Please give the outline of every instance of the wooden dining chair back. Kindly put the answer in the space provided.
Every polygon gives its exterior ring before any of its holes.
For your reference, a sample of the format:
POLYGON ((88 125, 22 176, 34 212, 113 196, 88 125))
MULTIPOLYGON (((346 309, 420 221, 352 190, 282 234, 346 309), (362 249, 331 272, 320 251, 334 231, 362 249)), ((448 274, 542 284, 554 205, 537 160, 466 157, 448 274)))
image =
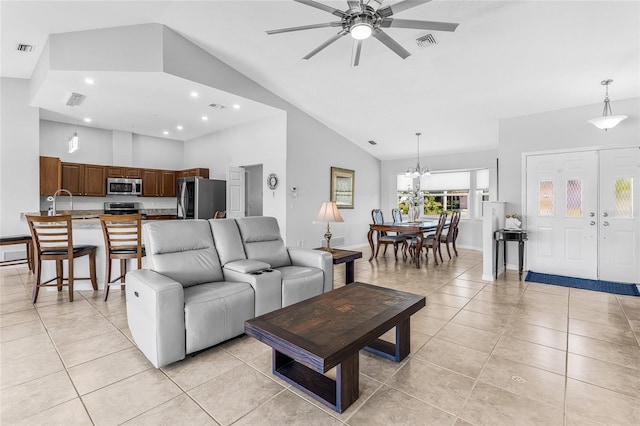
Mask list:
POLYGON ((399 208, 393 208, 392 211, 392 218, 394 223, 401 223, 402 221, 402 214, 399 208))
MULTIPOLYGON (((423 238, 422 245, 422 249, 425 249, 427 255, 430 249, 432 249, 435 263, 438 264, 438 257, 440 257, 440 261, 443 262, 443 260, 440 249, 440 244, 442 233, 445 228, 447 219, 447 212, 442 212, 439 217, 435 232, 423 238)), ((419 253, 415 253, 418 239, 414 238, 409 242, 409 252, 412 257, 421 255, 419 253)))
POLYGON ((458 256, 457 249, 455 245, 455 241, 457 234, 458 226, 460 219, 461 214, 459 210, 453 211, 453 213, 447 230, 442 232, 440 238, 440 242, 446 245, 447 252, 450 259, 452 258, 450 250, 450 243, 454 249, 455 256, 458 256))
POLYGON ((69 293, 69 302, 73 301, 75 280, 91 280, 93 289, 97 290, 95 259, 97 247, 92 245, 74 245, 73 241, 71 219, 71 215, 48 216, 26 215, 32 238, 35 263, 35 274, 32 298, 32 304, 36 303, 40 287, 56 286, 60 292, 63 286, 67 286, 69 293), (74 277, 74 259, 83 256, 89 256, 89 277, 74 277), (54 260, 56 264, 56 277, 42 283, 42 262, 48 260, 54 260), (63 260, 68 260, 67 277, 64 279, 63 260))
POLYGON ((216 211, 214 215, 213 219, 219 219, 226 218, 226 211, 216 211))
POLYGON ((124 289, 126 270, 126 261, 129 259, 137 259, 137 268, 142 269, 142 258, 144 255, 144 249, 141 242, 141 214, 113 215, 104 214, 99 216, 105 242, 106 262, 106 274, 104 292, 104 301, 108 299, 110 285, 115 284, 119 285, 124 289), (114 279, 111 278, 113 260, 120 260, 120 275, 114 279))
MULTIPOLYGON (((397 261, 397 254, 399 245, 406 242, 407 238, 404 236, 394 235, 390 235, 384 231, 377 231, 377 242, 375 254, 375 258, 377 258, 379 251, 381 245, 384 245, 383 255, 386 255, 387 246, 391 244, 394 246, 394 256, 397 261)), ((373 209, 371 213, 373 222, 375 224, 384 224, 383 212, 379 209, 373 209)))

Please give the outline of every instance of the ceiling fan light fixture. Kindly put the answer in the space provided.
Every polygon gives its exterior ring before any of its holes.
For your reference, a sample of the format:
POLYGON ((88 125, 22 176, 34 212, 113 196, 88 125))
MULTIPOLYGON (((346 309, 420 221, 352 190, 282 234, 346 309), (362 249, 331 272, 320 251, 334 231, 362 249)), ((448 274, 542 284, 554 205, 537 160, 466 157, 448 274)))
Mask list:
POLYGON ((371 18, 365 17, 358 17, 354 19, 349 31, 353 39, 358 40, 364 40, 368 38, 372 35, 373 31, 373 27, 372 23, 371 18))
POLYGON ((600 83, 606 87, 606 92, 604 102, 603 116, 586 121, 591 124, 592 124, 599 129, 607 131, 607 130, 616 126, 622 121, 629 117, 626 115, 612 115, 612 112, 608 95, 608 87, 614 80, 608 79, 603 81, 600 83))

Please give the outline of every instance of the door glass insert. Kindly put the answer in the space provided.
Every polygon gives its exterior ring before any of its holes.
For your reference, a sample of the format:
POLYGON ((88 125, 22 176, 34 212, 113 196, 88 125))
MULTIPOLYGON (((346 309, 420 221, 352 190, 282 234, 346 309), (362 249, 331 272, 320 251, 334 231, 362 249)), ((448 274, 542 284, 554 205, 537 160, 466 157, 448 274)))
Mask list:
POLYGON ((566 217, 582 217, 582 179, 571 179, 567 180, 566 197, 566 217))
POLYGON ((625 177, 623 178, 617 178, 615 181, 614 197, 615 201, 614 214, 615 218, 633 218, 633 177, 625 177))
POLYGON ((553 216, 554 212, 554 181, 550 180, 544 180, 539 182, 539 196, 538 215, 543 216, 553 216))

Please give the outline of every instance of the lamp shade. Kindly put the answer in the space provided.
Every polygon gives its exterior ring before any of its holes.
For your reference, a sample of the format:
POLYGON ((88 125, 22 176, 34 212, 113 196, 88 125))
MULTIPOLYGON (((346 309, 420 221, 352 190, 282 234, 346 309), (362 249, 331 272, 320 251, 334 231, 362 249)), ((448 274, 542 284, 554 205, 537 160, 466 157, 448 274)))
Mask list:
POLYGON ((629 117, 625 115, 606 115, 608 116, 603 116, 593 119, 587 121, 592 124, 598 128, 602 130, 606 130, 614 127, 622 121, 629 117))
POLYGON ((336 203, 330 201, 328 202, 323 202, 320 210, 316 218, 316 222, 321 222, 325 223, 332 222, 345 222, 341 216, 337 207, 336 203))

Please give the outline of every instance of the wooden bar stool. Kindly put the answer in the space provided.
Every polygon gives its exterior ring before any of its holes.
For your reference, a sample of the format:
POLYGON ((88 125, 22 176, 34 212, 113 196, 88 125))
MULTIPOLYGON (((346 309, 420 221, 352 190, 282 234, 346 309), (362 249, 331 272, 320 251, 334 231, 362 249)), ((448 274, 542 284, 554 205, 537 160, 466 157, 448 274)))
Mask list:
POLYGON ((26 263, 28 266, 30 271, 34 271, 33 251, 32 244, 32 237, 29 235, 14 235, 8 236, 0 237, 0 246, 10 245, 25 244, 26 246, 26 258, 15 259, 7 260, 0 261, 0 266, 4 266, 21 264, 26 263))
POLYGON ((119 285, 124 289, 127 259, 137 259, 137 268, 142 269, 142 258, 145 254, 141 242, 141 214, 115 215, 108 215, 104 214, 99 216, 100 221, 104 236, 106 257, 106 275, 104 293, 104 300, 108 300, 109 289, 111 284, 116 284, 116 281, 120 280, 119 285), (120 260, 120 274, 116 279, 111 280, 111 264, 114 259, 120 260))
POLYGON ((36 270, 32 298, 32 303, 35 305, 40 287, 57 286, 60 292, 63 286, 68 286, 69 292, 69 302, 73 301, 73 290, 74 280, 91 280, 93 289, 97 291, 96 268, 95 256, 97 247, 90 245, 73 245, 71 215, 47 216, 25 215, 31 231, 34 248, 35 266, 36 270), (89 255, 89 277, 74 277, 74 258, 89 255), (42 264, 44 260, 56 260, 56 277, 43 283, 41 278, 42 272, 42 264), (68 262, 68 277, 64 279, 63 268, 63 262, 66 258, 68 262), (56 283, 49 284, 55 279, 56 283), (67 284, 63 283, 66 279, 67 284))

